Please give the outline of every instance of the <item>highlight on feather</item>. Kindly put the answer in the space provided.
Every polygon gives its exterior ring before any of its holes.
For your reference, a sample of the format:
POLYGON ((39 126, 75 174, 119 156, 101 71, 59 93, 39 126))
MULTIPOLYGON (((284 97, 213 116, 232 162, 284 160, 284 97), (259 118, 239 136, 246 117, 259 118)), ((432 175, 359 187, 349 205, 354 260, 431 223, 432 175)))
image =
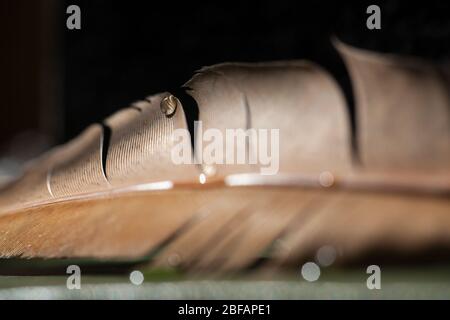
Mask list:
MULTIPOLYGON (((201 69, 185 86, 186 92, 196 100, 203 129, 214 129, 224 134, 227 129, 280 129, 279 174, 263 177, 254 164, 229 165, 225 162, 209 165, 187 164, 175 165, 170 157, 174 146, 173 131, 182 128, 194 136, 194 142, 201 139, 187 120, 182 97, 164 93, 154 95, 88 128, 76 139, 47 153, 29 167, 23 176, 0 192, 0 257, 130 259, 147 257, 152 267, 176 267, 193 272, 229 272, 264 266, 268 270, 298 266, 301 262, 313 259, 320 247, 329 246, 337 251, 336 265, 381 257, 388 260, 417 259, 429 252, 448 259, 450 251, 450 118, 449 87, 436 66, 419 61, 365 51, 335 42, 348 67, 356 97, 357 132, 351 132, 349 111, 339 85, 325 69, 305 61, 278 62, 254 64, 227 63, 201 69), (351 135, 356 135, 361 162, 357 162, 351 144, 351 135), (177 108, 161 108, 172 95, 177 108)), ((195 142, 195 149, 190 150, 194 161, 207 145, 195 142)), ((236 152, 240 145, 224 146, 224 154, 236 152)))

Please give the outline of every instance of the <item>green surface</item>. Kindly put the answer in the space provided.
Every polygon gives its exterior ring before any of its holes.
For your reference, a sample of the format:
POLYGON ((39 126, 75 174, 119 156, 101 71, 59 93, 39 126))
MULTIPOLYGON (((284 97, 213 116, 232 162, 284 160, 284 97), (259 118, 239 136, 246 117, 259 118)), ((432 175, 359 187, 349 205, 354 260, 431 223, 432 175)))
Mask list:
MULTIPOLYGON (((128 277, 128 271, 120 275, 86 275, 82 273, 81 290, 69 290, 66 286, 67 276, 0 276, 0 299, 450 299, 450 266, 407 267, 399 268, 381 266, 381 290, 369 290, 366 285, 367 275, 364 268, 348 269, 322 268, 322 274, 316 282, 308 282, 302 279, 300 272, 286 273, 262 272, 222 277, 185 275, 175 270, 153 270, 135 266, 131 270, 141 270, 145 277, 145 282, 138 286, 131 284, 128 277)), ((60 267, 68 265, 66 261, 59 261, 60 267)))
MULTIPOLYGON (((206 280, 167 282, 146 282, 139 286, 135 286, 125 281, 92 281, 88 280, 83 283, 80 290, 69 290, 64 286, 65 279, 45 279, 45 284, 37 285, 42 279, 28 279, 28 284, 22 279, 8 279, 9 283, 16 282, 16 284, 7 288, 0 289, 0 299, 450 299, 450 289, 447 283, 429 283, 423 282, 414 284, 401 282, 383 284, 381 290, 368 290, 364 284, 321 281, 314 283, 309 283, 302 281, 228 281, 206 280), (22 286, 15 286, 20 282, 22 286)), ((6 279, 0 279, 3 283, 6 279)))

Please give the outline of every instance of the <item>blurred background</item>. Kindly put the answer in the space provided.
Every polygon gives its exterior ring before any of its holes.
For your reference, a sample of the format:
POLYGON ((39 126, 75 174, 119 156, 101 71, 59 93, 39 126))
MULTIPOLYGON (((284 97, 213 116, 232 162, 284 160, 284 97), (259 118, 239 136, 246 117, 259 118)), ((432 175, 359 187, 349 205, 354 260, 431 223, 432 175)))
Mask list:
POLYGON ((78 0, 0 0, 0 183, 18 174, 22 164, 56 144, 62 143, 73 137, 89 124, 100 120, 117 110, 150 94, 178 87, 188 80, 195 70, 203 66, 226 61, 261 61, 287 59, 310 59, 324 66, 337 78, 351 101, 351 90, 345 68, 329 42, 333 35, 352 45, 379 51, 412 55, 448 64, 450 57, 450 6, 448 1, 329 1, 242 1, 235 3, 228 1, 216 2, 78 0), (372 3, 381 7, 381 30, 366 29, 367 7, 372 3), (67 6, 77 4, 81 9, 81 30, 66 29, 67 6))

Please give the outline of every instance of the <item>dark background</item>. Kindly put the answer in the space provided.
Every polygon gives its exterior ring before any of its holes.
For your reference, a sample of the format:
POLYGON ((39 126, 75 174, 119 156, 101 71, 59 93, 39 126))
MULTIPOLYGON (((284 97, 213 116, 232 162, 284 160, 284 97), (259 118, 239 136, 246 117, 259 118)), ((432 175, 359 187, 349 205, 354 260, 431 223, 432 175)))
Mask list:
POLYGON ((203 66, 226 61, 258 61, 288 59, 310 59, 326 67, 348 91, 345 68, 330 44, 332 34, 346 42, 359 47, 380 51, 407 54, 442 62, 450 59, 450 1, 296 1, 220 2, 78 0, 0 0, 0 91, 2 98, 0 104, 0 155, 12 155, 17 158, 29 158, 54 144, 63 142, 77 134, 90 123, 99 121, 116 110, 150 94, 175 88, 187 81, 195 70, 203 66), (378 4, 381 8, 382 30, 368 30, 366 26, 366 9, 369 4, 378 4), (67 30, 66 25, 66 7, 75 3, 81 7, 81 30, 67 30))

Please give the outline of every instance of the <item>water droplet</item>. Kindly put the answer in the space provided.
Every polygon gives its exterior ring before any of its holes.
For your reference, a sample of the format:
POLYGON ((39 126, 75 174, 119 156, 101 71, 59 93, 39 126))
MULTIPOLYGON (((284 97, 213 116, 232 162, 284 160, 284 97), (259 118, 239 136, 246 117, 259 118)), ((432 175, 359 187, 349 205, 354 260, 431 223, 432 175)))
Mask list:
POLYGON ((144 280, 144 276, 143 273, 137 270, 131 272, 129 277, 132 284, 136 285, 137 286, 142 284, 144 280))
POLYGON ((308 262, 304 264, 301 270, 301 273, 303 277, 306 281, 313 282, 319 279, 321 273, 320 268, 318 265, 313 262, 308 262))

